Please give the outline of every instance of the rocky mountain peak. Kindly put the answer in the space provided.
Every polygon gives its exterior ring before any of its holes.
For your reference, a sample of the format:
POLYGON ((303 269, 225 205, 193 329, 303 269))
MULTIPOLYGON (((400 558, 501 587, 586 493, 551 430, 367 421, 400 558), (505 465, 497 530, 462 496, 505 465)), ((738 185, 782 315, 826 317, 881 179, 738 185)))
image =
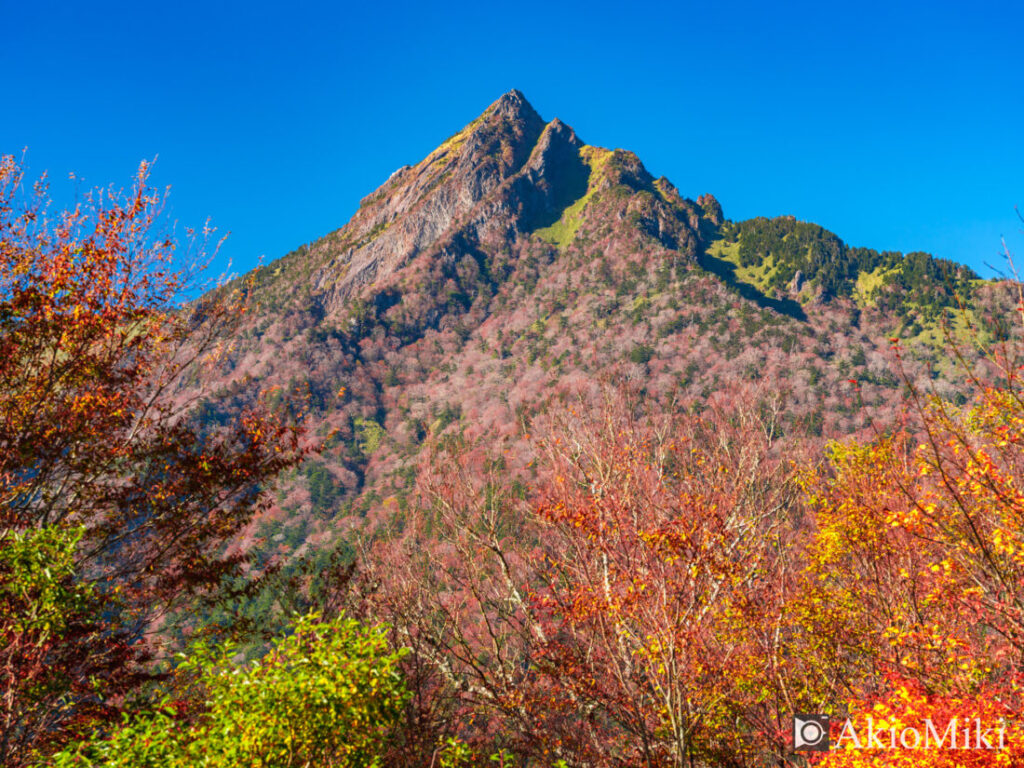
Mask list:
POLYGON ((603 227, 601 238, 620 243, 631 242, 635 234, 650 244, 680 251, 679 259, 693 259, 702 210, 667 184, 659 186, 634 154, 618 150, 612 151, 584 144, 572 128, 557 117, 546 123, 519 90, 510 90, 419 162, 403 166, 366 198, 348 224, 315 243, 291 270, 275 264, 276 281, 285 286, 300 271, 309 282, 313 297, 327 315, 348 313, 351 300, 383 292, 396 295, 417 291, 422 274, 436 270, 436 259, 489 258, 497 253, 527 253, 531 248, 568 247, 580 231, 586 238, 591 227, 603 227))
POLYGON ((539 120, 540 116, 521 92, 515 88, 502 95, 487 111, 492 111, 497 115, 507 119, 530 121, 539 120))

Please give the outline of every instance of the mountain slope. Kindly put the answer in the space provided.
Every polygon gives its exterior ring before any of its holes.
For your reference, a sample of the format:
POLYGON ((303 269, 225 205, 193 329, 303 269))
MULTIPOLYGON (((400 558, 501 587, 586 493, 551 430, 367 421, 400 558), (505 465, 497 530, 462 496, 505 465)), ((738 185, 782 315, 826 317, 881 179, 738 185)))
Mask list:
POLYGON ((844 435, 892 412, 901 395, 888 338, 901 333, 927 339, 904 355, 910 374, 951 398, 959 393, 950 367, 936 348, 936 330, 960 298, 971 301, 971 317, 991 329, 1007 301, 1003 287, 979 282, 969 270, 919 254, 908 256, 849 248, 834 234, 791 218, 728 222, 714 197, 686 198, 666 179, 653 177, 633 153, 588 146, 564 122, 543 120, 520 93, 512 90, 416 165, 402 167, 366 199, 346 226, 248 275, 255 310, 222 372, 221 418, 268 388, 281 408, 304 402, 312 431, 327 438, 326 450, 286 483, 262 532, 283 553, 341 538, 366 515, 398 515, 415 476, 417 456, 427 436, 450 431, 510 440, 512 461, 527 462, 525 435, 532 415, 549 400, 613 374, 640 380, 651 397, 699 398, 730 384, 745 383, 781 409, 784 430, 844 435))

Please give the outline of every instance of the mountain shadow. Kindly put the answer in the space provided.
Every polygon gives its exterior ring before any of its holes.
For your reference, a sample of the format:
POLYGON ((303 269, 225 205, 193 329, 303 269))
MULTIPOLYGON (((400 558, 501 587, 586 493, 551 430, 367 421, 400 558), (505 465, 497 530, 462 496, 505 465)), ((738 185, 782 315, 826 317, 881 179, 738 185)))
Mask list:
POLYGON ((743 298, 755 303, 760 307, 770 309, 793 318, 802 322, 806 322, 808 318, 800 303, 792 299, 777 299, 767 295, 752 285, 738 279, 735 274, 736 265, 726 260, 710 255, 705 248, 698 252, 697 262, 700 267, 713 274, 743 298))

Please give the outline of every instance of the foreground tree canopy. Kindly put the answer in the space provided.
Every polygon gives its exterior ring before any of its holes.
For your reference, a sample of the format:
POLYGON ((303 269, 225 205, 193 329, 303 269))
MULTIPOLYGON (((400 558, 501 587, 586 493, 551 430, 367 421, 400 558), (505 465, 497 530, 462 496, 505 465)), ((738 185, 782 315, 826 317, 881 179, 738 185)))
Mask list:
POLYGON ((11 157, 0 160, 0 602, 0 763, 17 765, 32 748, 58 743, 96 722, 118 716, 123 698, 152 675, 147 662, 160 651, 152 630, 171 614, 238 572, 243 558, 224 549, 258 509, 262 485, 301 455, 298 430, 260 411, 243 414, 236 424, 215 431, 189 417, 204 393, 183 396, 182 378, 209 359, 239 308, 230 298, 177 307, 175 302, 190 276, 173 268, 174 243, 156 232, 161 199, 148 185, 145 164, 130 192, 93 193, 74 210, 53 215, 42 183, 26 190, 22 173, 11 157))
POLYGON ((272 766, 328 766, 340 768, 367 768, 380 765, 384 738, 398 721, 407 695, 397 667, 402 653, 389 651, 385 630, 362 628, 357 621, 340 617, 324 623, 312 616, 297 620, 289 637, 277 642, 265 658, 241 670, 231 661, 233 647, 197 647, 179 668, 179 675, 195 677, 193 683, 206 699, 201 715, 189 717, 169 697, 162 700, 154 711, 135 715, 122 727, 95 741, 83 743, 53 758, 53 766, 162 767, 263 765, 272 766))
POLYGON ((448 437, 427 441, 408 508, 368 516, 367 529, 351 534, 359 560, 321 601, 322 611, 283 617, 281 637, 270 643, 246 637, 249 661, 224 634, 240 635, 244 626, 207 626, 228 621, 225 601, 262 579, 239 544, 277 474, 295 468, 308 451, 296 420, 259 405, 222 425, 200 419, 212 396, 199 384, 246 307, 225 289, 180 304, 191 275, 174 269, 175 242, 158 236, 160 197, 148 186, 145 166, 128 193, 96 193, 72 211, 52 216, 43 186, 28 189, 15 161, 0 162, 0 763, 5 765, 182 766, 596 766, 601 768, 806 765, 791 742, 793 712, 828 712, 841 748, 810 759, 823 766, 987 766, 1024 764, 1020 670, 1024 648, 1024 398, 1016 342, 1003 339, 976 371, 949 345, 973 385, 959 407, 908 387, 907 416, 870 436, 829 445, 780 431, 779 396, 767 386, 726 389, 695 403, 664 402, 627 383, 587 386, 557 399, 531 421, 531 455, 524 460, 497 444, 448 437), (872 718, 893 729, 959 720, 1003 725, 1004 750, 884 749, 840 739, 846 717, 859 726, 872 718), (171 648, 180 626, 190 629, 188 647, 171 648))

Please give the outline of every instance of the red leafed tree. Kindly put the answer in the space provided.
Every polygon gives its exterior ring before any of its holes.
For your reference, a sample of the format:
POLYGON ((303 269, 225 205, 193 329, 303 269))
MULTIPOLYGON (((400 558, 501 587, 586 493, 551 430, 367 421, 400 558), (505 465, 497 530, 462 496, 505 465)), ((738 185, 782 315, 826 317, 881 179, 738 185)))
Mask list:
POLYGON ((167 616, 238 572, 245 557, 224 547, 259 510, 264 484, 301 456, 300 432, 257 407, 220 428, 204 424, 192 414, 207 395, 194 385, 203 366, 214 359, 244 307, 224 290, 181 307, 177 302, 191 275, 174 267, 175 243, 156 234, 162 199, 148 184, 144 163, 130 192, 95 192, 74 209, 53 215, 44 184, 26 188, 23 173, 12 157, 0 160, 0 547, 12 552, 50 552, 71 554, 58 578, 27 556, 7 556, 0 565, 0 594, 7 610, 0 610, 0 764, 17 765, 31 750, 115 713, 120 699, 147 675, 150 630, 167 616), (59 629, 25 620, 40 607, 32 602, 55 597, 68 600, 68 621, 59 629), (44 532, 74 532, 60 542, 45 539, 44 532))
POLYGON ((552 475, 539 513, 553 529, 551 559, 543 573, 547 584, 534 593, 551 639, 535 664, 562 706, 571 701, 594 736, 589 759, 593 765, 679 766, 697 764, 750 765, 784 746, 781 736, 799 692, 788 690, 782 619, 794 569, 797 492, 790 465, 775 450, 775 410, 745 392, 711 399, 703 413, 680 413, 671 407, 661 419, 637 419, 636 406, 620 399, 605 403, 599 418, 570 416, 559 419, 545 442, 546 464, 552 475))

